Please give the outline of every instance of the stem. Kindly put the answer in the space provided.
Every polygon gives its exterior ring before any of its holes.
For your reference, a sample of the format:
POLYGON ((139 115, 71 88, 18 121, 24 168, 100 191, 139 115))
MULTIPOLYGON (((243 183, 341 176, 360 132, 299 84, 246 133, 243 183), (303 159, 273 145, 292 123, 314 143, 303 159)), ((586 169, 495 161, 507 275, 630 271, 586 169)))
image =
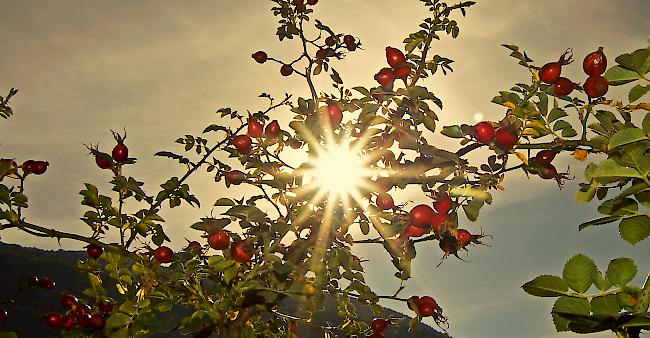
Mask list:
POLYGON ((304 35, 303 24, 303 19, 301 18, 299 23, 300 29, 299 28, 300 36, 303 48, 303 55, 307 57, 308 63, 306 70, 305 78, 306 78, 312 97, 315 103, 317 99, 317 93, 314 86, 312 79, 311 80, 312 72, 313 61, 310 57, 308 52, 306 43, 307 39, 304 35))
POLYGON ((430 48, 431 43, 433 39, 431 34, 435 34, 433 30, 430 30, 426 40, 425 45, 423 49, 421 59, 419 63, 415 72, 415 76, 412 79, 410 83, 407 87, 411 87, 414 86, 419 79, 422 71, 426 64, 426 57, 430 48))

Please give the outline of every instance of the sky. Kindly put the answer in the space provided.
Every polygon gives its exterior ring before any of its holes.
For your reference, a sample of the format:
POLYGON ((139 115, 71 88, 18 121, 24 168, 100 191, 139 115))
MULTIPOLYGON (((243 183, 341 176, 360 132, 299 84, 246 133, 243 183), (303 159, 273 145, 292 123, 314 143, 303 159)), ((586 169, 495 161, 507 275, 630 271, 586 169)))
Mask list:
MULTIPOLYGON (((83 144, 97 144, 108 153, 114 143, 109 130, 127 130, 130 155, 139 161, 126 173, 145 182, 144 189, 153 194, 167 177, 183 175, 183 168, 173 161, 152 156, 159 150, 181 151, 172 141, 186 134, 198 135, 206 125, 220 122, 214 112, 221 107, 253 112, 266 108, 267 102, 257 97, 263 91, 280 98, 286 92, 305 97, 309 92, 300 77, 280 77, 278 64, 257 65, 249 56, 260 49, 277 58, 289 57, 298 45, 279 42, 275 35, 276 19, 270 12, 271 1, 99 1, 63 0, 58 1, 0 0, 3 15, 0 21, 0 91, 5 95, 13 86, 21 91, 11 102, 16 115, 0 124, 0 154, 4 157, 43 159, 51 162, 47 173, 28 182, 27 191, 30 201, 27 220, 66 231, 90 234, 80 217, 85 211, 80 204, 83 182, 90 182, 107 192, 109 175, 98 170, 83 144)), ((495 192, 493 205, 483 209, 476 224, 463 220, 463 227, 493 235, 487 245, 471 249, 466 263, 451 258, 436 269, 441 254, 435 242, 419 246, 410 280, 402 295, 431 295, 439 302, 450 322, 449 333, 455 337, 547 338, 568 336, 555 332, 550 316, 552 300, 528 296, 519 287, 539 274, 560 274, 565 261, 576 253, 588 254, 603 271, 611 258, 633 257, 639 268, 638 284, 650 267, 649 240, 633 247, 619 238, 615 224, 578 232, 577 224, 596 217, 595 204, 577 205, 573 199, 585 165, 562 153, 555 162, 557 168, 569 168, 576 177, 561 190, 551 181, 529 179, 517 171, 505 178, 505 192, 495 192)), ((585 81, 580 65, 583 56, 603 45, 611 63, 617 55, 647 46, 650 35, 650 4, 647 0, 595 1, 481 1, 468 11, 467 18, 459 18, 460 37, 434 43, 434 52, 455 60, 453 73, 443 77, 441 73, 423 82, 444 101, 444 111, 437 111, 441 124, 474 123, 476 116, 499 121, 505 111, 489 101, 501 90, 508 90, 515 82, 529 82, 529 74, 510 57, 501 43, 520 45, 538 65, 557 59, 566 48, 572 47, 577 62, 563 69, 563 75, 578 82, 585 81)), ((348 86, 374 86, 373 74, 385 66, 385 46, 403 47, 402 39, 414 30, 427 13, 416 0, 320 0, 314 15, 338 32, 351 33, 360 38, 364 48, 334 65, 348 86)), ((182 207, 161 212, 174 248, 181 248, 187 239, 200 236, 188 226, 212 211, 210 202, 227 193, 221 183, 212 183, 209 175, 189 181, 204 206, 200 209, 182 207)), ((380 294, 392 294, 399 285, 388 257, 377 245, 354 247, 355 254, 372 261, 365 263, 369 284, 380 294)), ((49 249, 80 249, 80 243, 27 237, 13 230, 0 233, 1 241, 49 249)), ((430 140, 441 148, 458 149, 458 143, 437 135, 430 140)), ((386 306, 409 314, 403 303, 385 302, 386 306)), ((273 117, 286 122, 290 114, 275 111, 273 117)), ((406 192, 398 197, 404 200, 419 198, 406 192)), ((325 79, 316 83, 321 88, 330 88, 325 79)), ((622 91, 611 88, 610 93, 623 97, 622 91)), ((610 337, 607 333, 590 337, 610 337)))

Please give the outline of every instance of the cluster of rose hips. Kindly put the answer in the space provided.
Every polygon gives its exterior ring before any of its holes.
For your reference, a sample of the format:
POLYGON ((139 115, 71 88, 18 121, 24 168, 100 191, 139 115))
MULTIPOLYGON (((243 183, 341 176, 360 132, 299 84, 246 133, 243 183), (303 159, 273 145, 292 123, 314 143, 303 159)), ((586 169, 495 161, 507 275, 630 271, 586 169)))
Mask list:
POLYGON ((62 295, 61 300, 62 307, 66 309, 67 313, 63 314, 58 312, 47 314, 43 318, 48 326, 55 328, 61 328, 68 330, 75 328, 90 328, 95 330, 99 330, 103 329, 106 323, 106 317, 113 311, 113 300, 106 298, 102 298, 97 304, 97 311, 94 312, 91 306, 80 301, 75 295, 66 293, 62 295))
MULTIPOLYGON (((230 253, 232 257, 236 262, 243 263, 249 262, 252 258, 255 252, 252 244, 247 240, 234 241, 231 246, 231 242, 230 235, 224 230, 220 230, 208 235, 207 240, 209 246, 216 250, 227 250, 230 246, 230 253)), ((154 259, 160 263, 169 263, 173 261, 175 255, 172 249, 166 246, 160 246, 154 250, 153 255, 154 259)), ((191 252, 201 250, 203 246, 197 241, 190 241, 185 249, 185 251, 191 252)))
MULTIPOLYGON (((281 134, 281 129, 277 120, 274 120, 264 127, 260 122, 251 118, 248 121, 247 130, 247 134, 237 135, 232 138, 230 142, 241 155, 247 155, 251 153, 252 149, 252 138, 260 138, 264 136, 269 139, 276 139, 281 134)), ((242 171, 238 170, 232 170, 224 173, 223 174, 227 183, 233 185, 238 185, 244 182, 246 177, 242 171)))
POLYGON ((25 175, 30 174, 40 175, 46 172, 46 171, 48 167, 49 163, 45 161, 35 160, 28 160, 23 163, 22 168, 25 174, 25 175))
POLYGON ((45 276, 41 277, 34 276, 30 276, 28 279, 28 285, 32 287, 38 287, 49 290, 55 289, 54 288, 56 284, 53 280, 48 277, 45 276))
MULTIPOLYGON (((336 56, 340 58, 343 52, 336 52, 344 47, 349 51, 355 51, 360 46, 360 42, 353 36, 348 34, 342 36, 342 42, 338 40, 342 35, 329 35, 325 40, 325 45, 320 45, 315 57, 317 62, 321 62, 327 58, 336 56)), ((305 0, 293 0, 292 3, 298 10, 298 12, 303 12, 307 10, 306 4, 312 6, 317 4, 318 0, 307 0, 305 5, 305 0)), ((261 64, 266 62, 269 58, 267 53, 263 51, 258 51, 252 54, 252 57, 256 62, 261 64)), ((291 64, 286 64, 282 63, 280 70, 280 74, 285 77, 293 74, 294 70, 291 64)), ((279 60, 271 59, 275 61, 279 60)))
POLYGON ((407 63, 405 55, 398 49, 388 46, 390 47, 386 47, 386 59, 391 68, 382 68, 374 77, 377 82, 383 87, 390 88, 392 85, 395 79, 403 79, 405 82, 411 71, 411 67, 409 63, 407 63))
POLYGON ((559 173, 553 164, 551 163, 555 157, 560 151, 559 149, 545 149, 538 152, 533 158, 529 159, 529 162, 525 169, 528 173, 536 174, 543 179, 555 179, 561 187, 562 185, 562 180, 567 178, 568 173, 559 173))
MULTIPOLYGON (((26 160, 20 167, 22 169, 25 176, 29 174, 41 175, 45 173, 50 163, 46 161, 36 160, 26 160)), ((18 166, 14 159, 0 159, 0 163, 9 164, 10 171, 15 174, 15 170, 18 166)), ((0 182, 2 179, 0 177, 0 182)))
MULTIPOLYGON (((45 289, 50 290, 54 289, 56 284, 53 280, 48 277, 44 276, 40 277, 34 276, 30 276, 27 281, 27 286, 32 287, 37 287, 45 289)), ((0 321, 6 320, 9 312, 5 309, 0 309, 0 321)), ((13 302, 13 299, 8 301, 4 301, 0 304, 13 302)), ((25 289, 21 286, 18 291, 19 293, 25 289)))
MULTIPOLYGON (((605 72, 607 65, 607 59, 603 52, 603 48, 601 47, 596 51, 591 53, 586 56, 583 61, 583 70, 589 76, 582 87, 589 98, 595 98, 604 96, 608 90, 608 81, 601 75, 605 72)), ((560 76, 561 72, 561 67, 572 62, 570 51, 567 50, 558 61, 548 63, 541 67, 539 71, 539 79, 543 82, 553 86, 553 91, 556 96, 565 96, 570 94, 574 88, 580 88, 570 80, 560 76)))
POLYGON ((483 144, 490 144, 493 142, 499 148, 505 151, 511 150, 518 142, 518 134, 516 129, 511 125, 501 126, 496 129, 491 122, 485 121, 477 123, 474 127, 473 134, 472 136, 479 142, 483 144))
POLYGON ((113 168, 114 163, 122 164, 128 160, 129 151, 127 146, 123 143, 126 138, 126 131, 124 137, 113 131, 113 136, 117 143, 112 150, 111 156, 100 152, 97 148, 88 147, 88 148, 94 156, 96 165, 101 169, 109 169, 113 168))

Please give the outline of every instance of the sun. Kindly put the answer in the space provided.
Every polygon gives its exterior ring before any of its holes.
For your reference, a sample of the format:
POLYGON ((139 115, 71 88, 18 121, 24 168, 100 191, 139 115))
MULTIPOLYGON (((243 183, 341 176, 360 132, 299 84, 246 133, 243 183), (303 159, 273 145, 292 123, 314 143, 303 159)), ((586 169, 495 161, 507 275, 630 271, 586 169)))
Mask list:
POLYGON ((311 172, 312 178, 312 183, 318 186, 321 191, 326 194, 329 200, 335 199, 357 194, 360 187, 364 185, 367 180, 372 174, 368 161, 358 149, 350 148, 349 143, 344 142, 340 144, 331 144, 319 150, 317 158, 313 159, 313 168, 311 172))

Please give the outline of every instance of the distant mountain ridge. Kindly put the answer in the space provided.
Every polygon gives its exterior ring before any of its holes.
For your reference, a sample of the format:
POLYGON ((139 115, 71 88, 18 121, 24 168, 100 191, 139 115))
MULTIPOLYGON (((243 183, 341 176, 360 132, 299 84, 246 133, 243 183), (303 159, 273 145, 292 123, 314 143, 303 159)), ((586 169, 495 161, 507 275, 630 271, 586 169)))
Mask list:
MULTIPOLYGON (((68 251, 62 250, 50 251, 10 244, 0 243, 0 303, 12 294, 21 285, 25 285, 28 278, 33 275, 38 276, 48 276, 56 282, 55 290, 46 290, 39 288, 30 288, 26 290, 17 298, 15 304, 0 304, 0 308, 6 308, 9 312, 8 318, 0 324, 0 332, 7 331, 13 331, 18 333, 19 337, 33 337, 56 336, 56 330, 47 327, 40 317, 44 314, 63 310, 60 304, 60 295, 64 292, 79 294, 88 286, 88 282, 84 276, 80 274, 76 267, 76 262, 81 259, 87 259, 86 253, 81 251, 68 251)), ((386 337, 441 338, 450 338, 447 334, 441 333, 422 323, 416 326, 411 332, 407 332, 409 317, 386 307, 382 317, 407 317, 396 327, 390 326, 386 331, 386 337)), ((341 321, 337 314, 336 305, 332 297, 327 297, 325 304, 326 310, 318 316, 317 323, 336 323, 341 321)), ((299 326, 298 336, 302 338, 323 337, 322 331, 312 327, 299 326)), ((374 316, 367 307, 357 306, 359 319, 370 322, 374 316)), ((186 337, 178 333, 158 333, 151 337, 186 337)), ((298 304, 289 303, 284 306, 290 309, 298 309, 298 304)), ((171 311, 176 313, 176 317, 182 316, 183 309, 171 311)))

